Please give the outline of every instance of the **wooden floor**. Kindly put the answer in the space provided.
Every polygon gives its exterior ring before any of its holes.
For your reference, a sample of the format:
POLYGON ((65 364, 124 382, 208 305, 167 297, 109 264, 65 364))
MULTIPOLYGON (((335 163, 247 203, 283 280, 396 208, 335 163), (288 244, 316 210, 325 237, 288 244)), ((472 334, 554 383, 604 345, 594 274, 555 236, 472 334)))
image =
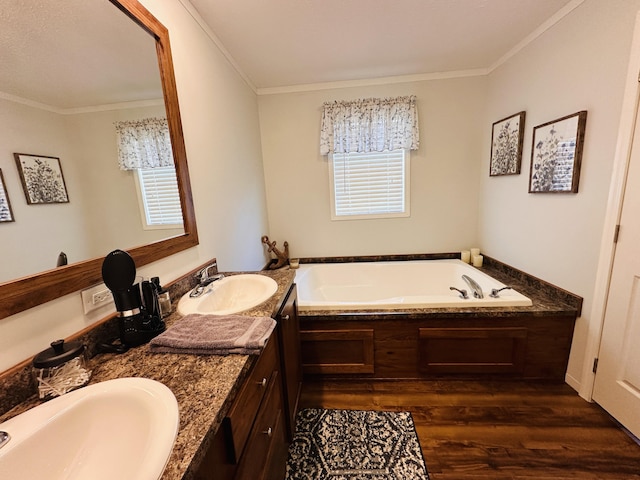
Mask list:
POLYGON ((411 411, 428 469, 432 480, 525 480, 554 479, 613 480, 640 479, 640 447, 599 406, 584 401, 567 385, 507 382, 449 381, 409 382, 373 382, 365 381, 327 382, 323 384, 304 382, 300 408, 333 408, 411 411))

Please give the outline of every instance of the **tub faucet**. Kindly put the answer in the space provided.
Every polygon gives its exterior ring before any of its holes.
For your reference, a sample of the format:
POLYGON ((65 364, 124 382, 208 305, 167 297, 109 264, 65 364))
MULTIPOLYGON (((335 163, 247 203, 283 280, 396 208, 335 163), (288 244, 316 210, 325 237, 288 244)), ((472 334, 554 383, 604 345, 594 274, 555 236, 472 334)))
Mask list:
POLYGON ((198 297, 203 294, 205 287, 217 280, 224 278, 224 274, 217 273, 213 275, 209 275, 209 270, 213 268, 217 268, 217 263, 213 263, 200 270, 195 274, 195 278, 198 280, 198 284, 192 291, 189 295, 192 298, 198 297))
POLYGON ((10 436, 7 432, 1 431, 0 432, 0 448, 1 448, 10 440, 10 436))
POLYGON ((484 293, 483 295, 482 289, 478 283, 467 275, 462 275, 462 279, 468 284, 473 293, 473 297, 480 299, 484 298, 484 293))
POLYGON ((450 290, 454 290, 459 292, 460 294, 460 298, 465 299, 465 300, 469 298, 466 290, 464 289, 459 289, 455 287, 452 286, 451 285, 450 290))

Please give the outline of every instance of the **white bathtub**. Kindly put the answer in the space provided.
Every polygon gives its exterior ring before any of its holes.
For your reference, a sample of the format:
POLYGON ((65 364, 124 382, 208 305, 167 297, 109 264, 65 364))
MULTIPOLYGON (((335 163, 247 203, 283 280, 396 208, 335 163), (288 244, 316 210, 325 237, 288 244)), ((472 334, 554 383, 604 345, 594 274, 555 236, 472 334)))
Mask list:
POLYGON ((506 286, 477 269, 459 260, 422 260, 417 261, 364 262, 348 263, 302 264, 296 272, 296 282, 298 286, 299 307, 300 311, 319 310, 389 310, 401 308, 474 307, 527 306, 532 304, 531 300, 514 290, 503 290, 497 299, 489 296, 492 289, 499 289, 506 286), (481 285, 484 295, 483 299, 474 298, 472 290, 462 278, 464 273, 481 285), (467 291, 469 298, 464 300, 457 291, 449 290, 452 286, 467 291))

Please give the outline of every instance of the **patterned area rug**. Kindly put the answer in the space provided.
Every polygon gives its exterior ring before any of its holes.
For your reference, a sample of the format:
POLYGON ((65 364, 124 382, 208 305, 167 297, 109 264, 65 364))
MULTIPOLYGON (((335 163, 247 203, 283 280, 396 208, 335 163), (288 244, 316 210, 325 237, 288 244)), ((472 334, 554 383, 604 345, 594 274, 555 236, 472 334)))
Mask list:
POLYGON ((306 409, 298 413, 295 436, 290 446, 285 480, 430 480, 415 430, 414 422, 409 412, 387 412, 344 410, 306 409))

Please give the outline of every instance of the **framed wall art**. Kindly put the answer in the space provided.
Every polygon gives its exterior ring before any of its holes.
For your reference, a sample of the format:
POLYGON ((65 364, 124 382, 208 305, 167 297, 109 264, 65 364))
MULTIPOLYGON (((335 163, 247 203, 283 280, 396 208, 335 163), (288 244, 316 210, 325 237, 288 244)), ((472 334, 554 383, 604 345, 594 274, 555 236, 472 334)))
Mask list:
POLYGON ((493 123, 491 147, 490 176, 512 175, 520 173, 523 147, 524 130, 525 118, 526 112, 523 111, 493 123))
POLYGON ((37 204, 68 203, 69 199, 63 175, 59 158, 53 157, 18 153, 14 153, 15 158, 25 194, 26 198, 28 204, 37 204))
POLYGON ((13 222, 14 218, 11 206, 6 188, 6 186, 2 172, 0 168, 0 222, 13 222))
POLYGON ((533 133, 529 186, 529 193, 577 193, 586 125, 587 111, 581 111, 535 127, 533 133))

